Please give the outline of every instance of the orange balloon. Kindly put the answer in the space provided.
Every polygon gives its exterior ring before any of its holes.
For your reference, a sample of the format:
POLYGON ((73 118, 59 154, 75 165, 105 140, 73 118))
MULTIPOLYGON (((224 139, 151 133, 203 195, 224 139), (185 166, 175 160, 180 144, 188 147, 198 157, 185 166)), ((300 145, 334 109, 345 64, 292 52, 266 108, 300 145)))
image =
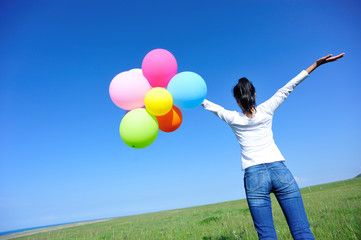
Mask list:
POLYGON ((173 105, 172 109, 166 114, 161 116, 156 116, 159 125, 159 129, 164 132, 172 132, 179 128, 182 122, 182 114, 180 110, 180 109, 173 105))

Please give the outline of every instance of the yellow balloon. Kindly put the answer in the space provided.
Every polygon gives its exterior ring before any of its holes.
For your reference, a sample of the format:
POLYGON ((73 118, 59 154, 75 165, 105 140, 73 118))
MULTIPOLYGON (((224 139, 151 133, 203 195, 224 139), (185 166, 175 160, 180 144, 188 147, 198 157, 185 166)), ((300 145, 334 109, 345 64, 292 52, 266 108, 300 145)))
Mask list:
POLYGON ((169 91, 164 88, 160 87, 155 87, 148 91, 145 97, 144 103, 147 110, 152 114, 158 116, 164 115, 168 113, 172 108, 173 104, 173 100, 172 96, 169 91))

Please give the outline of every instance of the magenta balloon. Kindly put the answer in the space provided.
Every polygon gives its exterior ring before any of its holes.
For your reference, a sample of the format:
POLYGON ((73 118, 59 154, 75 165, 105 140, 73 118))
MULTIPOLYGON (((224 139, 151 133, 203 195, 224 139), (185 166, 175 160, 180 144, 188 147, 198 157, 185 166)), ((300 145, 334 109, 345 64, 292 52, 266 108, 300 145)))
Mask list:
POLYGON ((113 79, 110 84, 109 89, 109 93, 112 101, 119 107, 126 110, 131 110, 136 108, 140 108, 144 106, 144 99, 146 94, 151 88, 150 84, 145 77, 138 73, 133 71, 127 71, 117 74, 113 79))
POLYGON ((171 78, 177 74, 177 63, 175 58, 169 51, 162 49, 156 49, 149 52, 144 58, 142 64, 142 70, 145 77, 149 82, 152 87, 161 87, 166 88, 171 78))

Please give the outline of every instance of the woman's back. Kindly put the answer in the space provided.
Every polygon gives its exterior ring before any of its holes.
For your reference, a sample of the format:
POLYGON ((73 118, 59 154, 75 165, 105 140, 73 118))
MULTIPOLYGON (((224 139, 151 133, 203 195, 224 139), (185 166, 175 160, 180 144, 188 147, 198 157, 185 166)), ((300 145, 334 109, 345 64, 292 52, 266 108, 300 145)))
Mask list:
POLYGON ((235 119, 234 123, 230 125, 241 147, 242 168, 244 169, 248 167, 262 163, 265 163, 277 161, 283 161, 285 160, 275 143, 273 137, 272 126, 272 122, 273 116, 264 111, 261 104, 259 107, 257 107, 254 115, 252 119, 250 119, 242 113, 239 113, 239 117, 235 119))

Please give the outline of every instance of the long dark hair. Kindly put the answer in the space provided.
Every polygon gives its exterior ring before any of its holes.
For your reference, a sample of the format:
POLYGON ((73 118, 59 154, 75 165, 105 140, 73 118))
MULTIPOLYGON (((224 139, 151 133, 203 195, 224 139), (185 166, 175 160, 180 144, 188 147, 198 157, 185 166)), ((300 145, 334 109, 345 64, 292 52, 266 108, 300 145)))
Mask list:
POLYGON ((252 109, 254 109, 256 104, 255 97, 255 89, 252 83, 246 78, 243 78, 239 79, 238 83, 233 89, 233 94, 235 98, 240 104, 245 112, 246 113, 252 114, 252 109))

